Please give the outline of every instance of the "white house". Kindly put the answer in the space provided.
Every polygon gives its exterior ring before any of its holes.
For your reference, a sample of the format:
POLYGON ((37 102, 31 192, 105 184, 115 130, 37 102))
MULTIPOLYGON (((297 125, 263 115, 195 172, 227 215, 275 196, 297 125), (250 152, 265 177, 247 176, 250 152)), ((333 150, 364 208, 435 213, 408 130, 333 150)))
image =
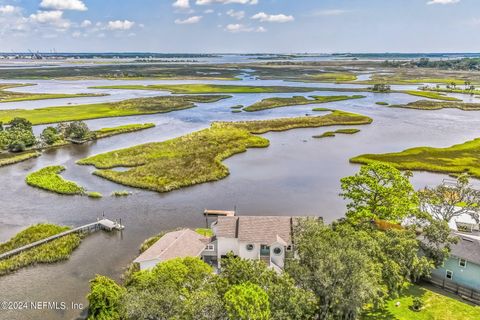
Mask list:
POLYGON ((211 242, 206 247, 202 254, 202 258, 207 262, 215 266, 220 267, 220 260, 228 254, 232 253, 236 256, 246 259, 260 259, 276 270, 281 270, 284 266, 286 253, 293 250, 292 243, 292 231, 295 218, 291 217, 269 216, 235 216, 233 217, 218 217, 218 220, 212 224, 212 228, 214 235, 211 242))
POLYGON ((140 264, 140 270, 148 269, 153 267, 159 263, 173 258, 194 257, 200 257, 210 239, 190 229, 182 229, 182 230, 170 232, 163 236, 148 249, 135 259, 134 262, 140 264))

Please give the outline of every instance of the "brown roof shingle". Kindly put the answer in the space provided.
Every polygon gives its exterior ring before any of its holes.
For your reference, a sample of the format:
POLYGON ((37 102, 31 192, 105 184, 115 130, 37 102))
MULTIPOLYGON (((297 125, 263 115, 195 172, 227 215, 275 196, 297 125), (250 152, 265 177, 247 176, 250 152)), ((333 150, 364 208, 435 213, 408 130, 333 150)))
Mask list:
POLYGON ((175 258, 190 257, 188 256, 194 257, 199 256, 203 250, 209 238, 205 237, 190 229, 184 229, 167 233, 156 242, 148 249, 135 259, 134 262, 141 262, 159 259, 163 261, 175 258))

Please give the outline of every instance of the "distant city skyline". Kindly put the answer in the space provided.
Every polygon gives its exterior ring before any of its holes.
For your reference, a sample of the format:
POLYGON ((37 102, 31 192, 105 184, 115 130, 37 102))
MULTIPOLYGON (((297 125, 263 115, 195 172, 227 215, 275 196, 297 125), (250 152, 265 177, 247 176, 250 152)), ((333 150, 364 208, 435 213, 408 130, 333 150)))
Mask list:
POLYGON ((272 52, 287 53, 384 52, 479 52, 480 14, 480 2, 475 0, 288 0, 128 0, 0 0, 0 52, 20 51, 65 52, 130 52, 225 53, 272 52))

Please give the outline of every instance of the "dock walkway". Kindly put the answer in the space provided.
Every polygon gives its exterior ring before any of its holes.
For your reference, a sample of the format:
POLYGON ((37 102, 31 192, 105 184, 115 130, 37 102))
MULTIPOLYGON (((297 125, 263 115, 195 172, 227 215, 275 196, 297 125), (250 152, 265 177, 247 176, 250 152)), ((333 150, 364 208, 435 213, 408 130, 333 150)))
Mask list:
POLYGON ((101 229, 109 231, 116 230, 121 230, 125 227, 118 223, 107 219, 102 219, 95 222, 68 230, 60 233, 40 240, 7 252, 0 254, 0 260, 7 258, 13 255, 18 254, 24 251, 35 247, 49 242, 54 240, 74 233, 94 231, 101 229))

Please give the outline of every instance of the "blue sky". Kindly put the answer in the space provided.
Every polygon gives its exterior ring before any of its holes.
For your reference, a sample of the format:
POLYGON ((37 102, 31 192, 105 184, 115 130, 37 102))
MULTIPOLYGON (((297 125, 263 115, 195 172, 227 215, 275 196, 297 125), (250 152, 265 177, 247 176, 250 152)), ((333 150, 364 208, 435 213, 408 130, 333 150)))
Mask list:
POLYGON ((197 52, 463 52, 480 52, 480 0, 0 0, 0 52, 28 50, 93 52, 108 51, 197 52))

